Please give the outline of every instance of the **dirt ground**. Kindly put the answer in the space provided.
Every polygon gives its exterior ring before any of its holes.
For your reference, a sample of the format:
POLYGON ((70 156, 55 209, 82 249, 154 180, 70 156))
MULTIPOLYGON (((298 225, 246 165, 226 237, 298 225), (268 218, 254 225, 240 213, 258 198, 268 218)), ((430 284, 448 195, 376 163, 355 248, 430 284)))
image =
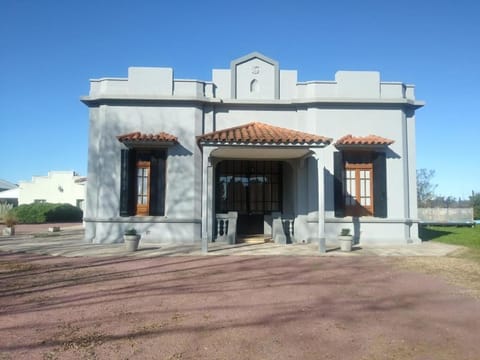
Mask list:
POLYGON ((361 257, 253 257, 246 256, 127 258, 67 258, 19 254, 0 253, 0 359, 362 359, 479 359, 480 301, 461 284, 453 284, 438 271, 421 273, 417 270, 426 265, 399 258, 361 257))
POLYGON ((31 234, 42 233, 47 233, 50 227, 58 226, 62 229, 67 228, 77 227, 81 227, 82 223, 77 222, 75 223, 54 223, 32 224, 17 224, 15 227, 15 231, 17 235, 31 234))

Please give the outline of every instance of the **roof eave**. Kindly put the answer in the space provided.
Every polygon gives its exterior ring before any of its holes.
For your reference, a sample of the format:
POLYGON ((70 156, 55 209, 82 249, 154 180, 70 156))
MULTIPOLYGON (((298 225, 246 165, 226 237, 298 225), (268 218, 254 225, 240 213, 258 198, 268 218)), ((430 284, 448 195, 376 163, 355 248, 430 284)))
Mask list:
POLYGON ((201 146, 233 146, 264 147, 271 147, 292 148, 305 147, 303 148, 318 147, 325 147, 329 145, 331 141, 318 142, 304 143, 292 143, 288 142, 282 143, 258 142, 247 142, 231 141, 201 140, 197 142, 201 146))
POLYGON ((335 147, 340 150, 369 150, 380 149, 384 149, 390 146, 392 144, 335 144, 335 147))
POLYGON ((178 143, 177 142, 177 141, 128 141, 124 141, 118 140, 123 143, 126 147, 131 148, 150 147, 148 148, 159 147, 168 147, 173 146, 178 143))

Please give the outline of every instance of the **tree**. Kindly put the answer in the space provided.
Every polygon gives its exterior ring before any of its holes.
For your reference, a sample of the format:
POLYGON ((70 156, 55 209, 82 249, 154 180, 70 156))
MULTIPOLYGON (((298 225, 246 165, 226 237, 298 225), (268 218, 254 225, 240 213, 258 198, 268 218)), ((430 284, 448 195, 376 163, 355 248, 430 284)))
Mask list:
POLYGON ((437 184, 433 184, 432 180, 435 174, 435 170, 430 170, 422 168, 417 170, 417 199, 419 207, 430 207, 432 202, 435 197, 435 189, 437 188, 437 184))
POLYGON ((474 193, 476 192, 472 191, 472 195, 470 197, 471 206, 473 207, 474 211, 474 219, 480 219, 480 192, 474 193))

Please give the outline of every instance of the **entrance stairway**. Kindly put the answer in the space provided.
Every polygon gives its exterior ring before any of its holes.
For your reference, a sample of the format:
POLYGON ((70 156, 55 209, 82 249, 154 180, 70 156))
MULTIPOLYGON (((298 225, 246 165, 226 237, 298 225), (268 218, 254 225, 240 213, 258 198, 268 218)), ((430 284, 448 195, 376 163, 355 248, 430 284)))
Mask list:
POLYGON ((250 234, 248 235, 237 235, 237 243, 243 243, 254 244, 270 242, 272 241, 271 237, 267 234, 250 234))

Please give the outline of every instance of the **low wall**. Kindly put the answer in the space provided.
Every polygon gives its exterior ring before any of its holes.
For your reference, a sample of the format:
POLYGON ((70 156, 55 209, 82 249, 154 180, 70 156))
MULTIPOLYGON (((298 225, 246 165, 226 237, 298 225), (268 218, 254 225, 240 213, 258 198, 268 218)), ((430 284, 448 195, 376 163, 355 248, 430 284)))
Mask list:
POLYGON ((473 224, 473 208, 418 208, 418 216, 421 223, 440 224, 473 224))

